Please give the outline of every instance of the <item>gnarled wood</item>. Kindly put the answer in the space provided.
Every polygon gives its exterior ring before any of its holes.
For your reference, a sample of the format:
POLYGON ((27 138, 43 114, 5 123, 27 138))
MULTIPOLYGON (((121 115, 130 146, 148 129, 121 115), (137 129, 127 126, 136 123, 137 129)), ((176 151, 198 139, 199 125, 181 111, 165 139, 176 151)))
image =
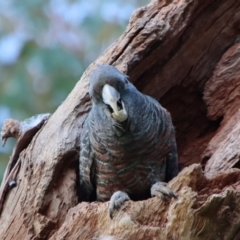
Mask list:
MULTIPOLYGON (((83 122, 90 108, 88 92, 88 77, 96 64, 105 63, 114 65, 120 70, 129 75, 131 80, 141 91, 158 99, 171 113, 176 129, 181 168, 194 163, 210 164, 216 149, 220 148, 228 156, 227 150, 230 140, 218 141, 210 141, 228 124, 227 120, 222 122, 219 128, 222 117, 230 113, 229 117, 239 109, 239 101, 225 101, 218 105, 219 99, 207 94, 208 88, 217 83, 218 75, 212 78, 213 71, 225 52, 238 41, 240 17, 240 2, 233 0, 211 0, 207 1, 193 0, 184 0, 160 1, 154 0, 150 4, 135 11, 126 30, 121 37, 100 56, 85 72, 65 101, 50 118, 46 125, 36 135, 26 150, 20 154, 22 164, 18 176, 19 185, 8 194, 0 221, 0 239, 7 239, 50 239, 194 239, 238 239, 240 214, 239 177, 239 170, 229 168, 238 166, 236 161, 225 168, 207 168, 204 174, 199 165, 194 165, 186 169, 168 184, 178 195, 178 200, 167 204, 155 198, 140 202, 127 202, 111 222, 108 216, 107 203, 77 203, 76 177, 80 135, 83 122), (212 105, 222 106, 220 114, 215 114, 210 107, 212 105), (211 156, 202 153, 211 148, 211 156), (211 175, 206 174, 211 169, 211 175), (218 169, 225 169, 221 173, 218 169)), ((223 155, 217 154, 218 162, 225 166, 223 155)), ((228 125, 231 131, 235 129, 235 122, 228 125)), ((231 71, 239 71, 233 63, 231 71)), ((230 94, 234 99, 238 94, 230 94)), ((234 57, 228 56, 235 62, 234 57)), ((236 150, 236 157, 240 157, 236 150)))

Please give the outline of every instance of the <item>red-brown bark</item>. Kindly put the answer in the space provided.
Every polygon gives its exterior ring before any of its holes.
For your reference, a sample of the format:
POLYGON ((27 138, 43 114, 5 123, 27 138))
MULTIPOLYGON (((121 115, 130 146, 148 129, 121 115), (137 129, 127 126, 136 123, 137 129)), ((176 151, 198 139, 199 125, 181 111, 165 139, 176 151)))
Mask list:
POLYGON ((33 139, 28 148, 20 154, 22 164, 18 176, 18 186, 8 194, 0 221, 0 235, 2 239, 85 239, 240 239, 240 218, 239 169, 239 130, 239 77, 238 54, 239 44, 240 2, 233 0, 211 0, 207 1, 193 0, 184 0, 160 1, 154 0, 150 4, 135 11, 126 30, 121 37, 100 56, 85 72, 65 101, 50 118, 48 122, 33 139), (189 165, 169 185, 178 195, 178 200, 172 200, 169 204, 155 198, 137 202, 128 201, 115 215, 112 221, 108 216, 108 203, 77 203, 76 178, 80 134, 83 122, 90 108, 90 100, 88 94, 88 78, 95 65, 101 63, 112 64, 128 75, 139 90, 158 99, 171 113, 175 125, 181 169, 189 165))

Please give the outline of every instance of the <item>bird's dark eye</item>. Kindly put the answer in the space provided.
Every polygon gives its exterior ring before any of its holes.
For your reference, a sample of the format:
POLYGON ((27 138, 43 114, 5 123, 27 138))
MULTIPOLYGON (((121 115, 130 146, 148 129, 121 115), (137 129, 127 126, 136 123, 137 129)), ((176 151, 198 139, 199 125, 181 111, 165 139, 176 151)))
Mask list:
POLYGON ((113 113, 113 110, 110 105, 106 104, 108 109, 110 112, 111 113, 113 113))
POLYGON ((122 102, 120 98, 117 102, 117 106, 119 111, 123 109, 122 102))

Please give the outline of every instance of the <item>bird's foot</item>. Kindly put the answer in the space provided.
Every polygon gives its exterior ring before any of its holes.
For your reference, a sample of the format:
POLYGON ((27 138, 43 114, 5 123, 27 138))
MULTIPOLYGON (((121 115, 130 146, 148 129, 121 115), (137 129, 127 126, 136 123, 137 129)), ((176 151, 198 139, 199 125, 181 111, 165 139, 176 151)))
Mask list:
POLYGON ((111 197, 109 207, 109 214, 111 219, 113 218, 113 214, 115 209, 119 209, 125 201, 131 200, 130 199, 127 193, 120 191, 118 191, 114 193, 111 197))
POLYGON ((177 199, 177 197, 172 190, 165 186, 168 185, 164 182, 156 182, 151 188, 151 197, 156 196, 164 200, 171 200, 169 199, 173 198, 177 199))

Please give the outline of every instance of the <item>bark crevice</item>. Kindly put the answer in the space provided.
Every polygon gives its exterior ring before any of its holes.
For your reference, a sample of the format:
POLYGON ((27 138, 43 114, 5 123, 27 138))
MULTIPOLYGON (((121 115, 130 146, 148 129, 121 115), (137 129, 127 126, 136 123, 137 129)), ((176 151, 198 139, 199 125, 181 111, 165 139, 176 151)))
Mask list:
POLYGON ((17 178, 18 184, 6 197, 0 221, 0 239, 152 239, 239 239, 240 217, 240 153, 239 149, 240 137, 240 106, 239 102, 240 50, 239 38, 240 4, 235 1, 212 0, 203 2, 198 0, 154 1, 134 12, 125 33, 98 58, 85 72, 68 97, 59 107, 25 150, 18 156, 22 163, 17 178), (77 180, 79 143, 82 126, 91 107, 88 92, 88 78, 96 64, 113 64, 121 71, 130 76, 130 80, 144 93, 156 98, 165 107, 170 111, 176 130, 181 173, 167 185, 178 194, 178 199, 167 203, 155 198, 142 201, 129 201, 115 214, 112 221, 108 215, 108 202, 78 203, 77 180))

